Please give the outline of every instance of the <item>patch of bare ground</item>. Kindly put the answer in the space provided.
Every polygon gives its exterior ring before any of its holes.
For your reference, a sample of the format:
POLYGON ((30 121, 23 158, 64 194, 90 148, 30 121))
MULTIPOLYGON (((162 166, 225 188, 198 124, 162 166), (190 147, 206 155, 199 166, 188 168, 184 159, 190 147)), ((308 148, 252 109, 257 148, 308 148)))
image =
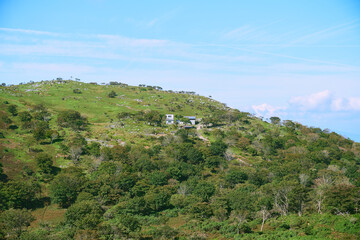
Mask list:
POLYGON ((46 223, 51 225, 55 225, 59 223, 64 220, 64 215, 66 211, 66 209, 62 209, 60 208, 55 204, 47 206, 43 207, 45 208, 40 208, 33 211, 32 214, 35 218, 36 220, 33 221, 30 226, 31 228, 35 228, 39 226, 40 223, 46 223))

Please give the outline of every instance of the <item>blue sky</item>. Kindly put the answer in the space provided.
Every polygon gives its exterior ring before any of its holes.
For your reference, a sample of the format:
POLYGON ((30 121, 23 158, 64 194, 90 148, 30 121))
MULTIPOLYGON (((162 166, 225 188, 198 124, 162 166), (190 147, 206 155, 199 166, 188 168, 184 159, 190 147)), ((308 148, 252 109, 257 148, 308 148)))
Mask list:
POLYGON ((0 81, 8 84, 49 79, 77 77, 86 82, 95 81, 100 82, 119 81, 134 85, 142 84, 157 85, 174 90, 192 90, 225 103, 229 106, 267 118, 275 115, 285 119, 298 121, 306 125, 330 129, 360 142, 360 0, 311 0, 295 1, 265 0, 237 1, 132 1, 80 0, 76 1, 0 0, 0 81))

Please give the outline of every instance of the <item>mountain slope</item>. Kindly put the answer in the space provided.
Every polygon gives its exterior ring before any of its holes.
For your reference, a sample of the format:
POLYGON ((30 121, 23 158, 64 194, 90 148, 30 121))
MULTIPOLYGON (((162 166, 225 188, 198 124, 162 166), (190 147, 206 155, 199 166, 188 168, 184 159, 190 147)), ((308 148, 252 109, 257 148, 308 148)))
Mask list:
MULTIPOLYGON (((246 239, 286 239, 293 237, 353 239, 360 228, 359 210, 360 162, 360 144, 344 138, 338 134, 317 128, 310 128, 289 120, 283 121, 276 117, 271 117, 271 123, 265 122, 247 113, 232 109, 221 103, 192 93, 165 91, 156 86, 142 86, 136 87, 114 82, 109 85, 100 85, 71 81, 57 80, 11 86, 0 87, 0 143, 1 157, 0 208, 3 212, 0 219, 22 214, 11 209, 30 208, 36 219, 28 230, 20 234, 23 238, 56 239, 62 236, 78 239, 89 237, 93 239, 136 238, 159 239, 181 238, 186 239, 225 239, 242 237, 246 239), (180 125, 165 125, 165 114, 174 114, 176 119, 187 122, 186 116, 196 116, 197 127, 185 129, 180 125)), ((2 221, 3 238, 16 237, 16 228, 2 221)))

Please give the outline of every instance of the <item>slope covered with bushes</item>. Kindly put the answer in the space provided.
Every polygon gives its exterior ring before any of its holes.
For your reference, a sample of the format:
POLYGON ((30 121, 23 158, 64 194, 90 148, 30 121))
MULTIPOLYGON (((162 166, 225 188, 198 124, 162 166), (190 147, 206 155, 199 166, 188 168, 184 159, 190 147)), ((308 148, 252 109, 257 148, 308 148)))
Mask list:
POLYGON ((0 88, 0 142, 1 146, 0 189, 0 238, 41 239, 282 239, 356 239, 360 230, 359 202, 360 198, 360 144, 327 130, 305 126, 289 120, 283 121, 275 117, 271 118, 271 123, 265 122, 247 113, 228 108, 223 104, 193 93, 165 91, 156 86, 143 86, 135 87, 120 83, 100 85, 61 80, 40 82, 0 88), (198 122, 195 128, 185 129, 177 125, 166 125, 164 116, 170 113, 183 120, 187 116, 196 116, 198 122), (9 217, 20 221, 9 222, 9 217))

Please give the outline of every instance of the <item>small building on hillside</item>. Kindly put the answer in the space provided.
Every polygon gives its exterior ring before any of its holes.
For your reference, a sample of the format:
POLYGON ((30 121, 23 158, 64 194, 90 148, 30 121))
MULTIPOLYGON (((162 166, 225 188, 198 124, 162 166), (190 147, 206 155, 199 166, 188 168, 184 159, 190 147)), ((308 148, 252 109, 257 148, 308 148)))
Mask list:
POLYGON ((192 125, 195 125, 196 123, 196 117, 194 116, 185 116, 185 118, 188 118, 192 125))
POLYGON ((174 115, 172 114, 166 114, 166 124, 174 124, 174 115))

